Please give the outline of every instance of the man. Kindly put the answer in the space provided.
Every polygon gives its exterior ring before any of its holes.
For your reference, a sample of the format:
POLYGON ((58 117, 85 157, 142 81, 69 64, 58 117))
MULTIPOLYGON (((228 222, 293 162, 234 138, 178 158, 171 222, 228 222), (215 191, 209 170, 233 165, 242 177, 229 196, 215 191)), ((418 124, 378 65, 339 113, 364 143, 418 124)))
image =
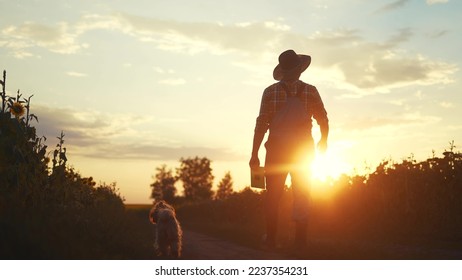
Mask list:
POLYGON ((293 194, 293 218, 296 224, 295 241, 297 248, 306 247, 309 193, 309 170, 311 162, 315 154, 315 144, 311 133, 313 117, 320 127, 321 138, 317 146, 320 151, 324 153, 327 148, 327 141, 329 130, 328 117, 319 93, 315 87, 299 80, 301 74, 307 69, 311 62, 311 57, 307 55, 296 54, 294 50, 288 50, 280 54, 279 61, 273 72, 273 78, 279 82, 266 88, 263 93, 259 115, 256 121, 251 159, 249 164, 252 169, 260 166, 258 155, 259 149, 266 133, 269 129, 268 141, 264 144, 266 148, 265 169, 267 192, 265 211, 266 227, 265 245, 271 248, 275 246, 278 218, 279 202, 284 190, 287 175, 291 174, 291 187, 293 194))

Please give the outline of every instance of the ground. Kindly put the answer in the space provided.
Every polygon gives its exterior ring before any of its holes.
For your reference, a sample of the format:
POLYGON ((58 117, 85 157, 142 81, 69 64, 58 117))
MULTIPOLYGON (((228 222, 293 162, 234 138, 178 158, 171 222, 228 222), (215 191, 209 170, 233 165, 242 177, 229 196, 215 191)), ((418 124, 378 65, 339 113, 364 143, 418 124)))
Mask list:
POLYGON ((289 259, 319 259, 323 260, 338 259, 438 259, 462 259, 462 251, 458 250, 447 250, 417 246, 409 246, 398 244, 373 243, 369 242, 345 240, 341 241, 327 240, 318 239, 310 241, 307 251, 303 253, 287 249, 278 249, 274 252, 241 246, 235 243, 188 230, 184 230, 184 240, 183 259, 238 260, 267 260, 274 259, 278 260, 289 259))
MULTIPOLYGON (((257 244, 251 248, 221 237, 203 233, 183 225, 183 254, 181 258, 187 260, 273 260, 296 259, 323 260, 347 260, 390 259, 395 260, 418 259, 454 259, 458 260, 462 259, 462 251, 459 246, 453 247, 449 244, 431 245, 421 242, 392 242, 352 239, 311 238, 306 250, 302 252, 289 248, 282 247, 272 251, 264 250, 257 244)), ((154 229, 147 219, 147 210, 141 210, 136 215, 140 221, 136 230, 144 232, 142 238, 145 245, 140 259, 156 259, 153 248, 154 236, 154 229)))
POLYGON ((254 249, 242 246, 229 241, 223 240, 203 234, 187 230, 185 230, 183 240, 184 246, 182 259, 207 260, 255 260, 278 259, 286 259, 289 257, 280 253, 254 249))

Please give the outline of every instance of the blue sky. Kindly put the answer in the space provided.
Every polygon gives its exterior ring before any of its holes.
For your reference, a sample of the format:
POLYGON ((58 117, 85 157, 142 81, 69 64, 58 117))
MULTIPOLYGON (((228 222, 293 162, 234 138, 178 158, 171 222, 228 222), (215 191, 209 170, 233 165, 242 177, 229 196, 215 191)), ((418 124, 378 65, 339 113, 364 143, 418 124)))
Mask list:
POLYGON ((453 139, 456 145, 462 142, 461 108, 462 104, 460 67, 462 60, 459 52, 462 47, 460 14, 462 7, 461 1, 426 0, 370 1, 360 0, 338 1, 232 1, 0 1, 3 14, 0 20, 0 66, 8 72, 8 89, 12 95, 18 88, 26 96, 33 94, 32 109, 39 117, 39 133, 47 136, 49 146, 54 146, 61 129, 65 132, 70 162, 85 175, 107 182, 115 181, 128 202, 148 202, 149 186, 156 167, 164 163, 175 169, 180 157, 206 156, 213 161, 215 184, 230 170, 237 189, 249 184, 248 165, 254 126, 263 89, 274 82, 272 75, 279 53, 287 49, 311 55, 313 62, 301 79, 318 87, 330 117, 331 132, 327 157, 332 167, 331 173, 359 171, 368 165, 373 167, 383 159, 390 157, 398 161, 413 154, 419 160, 443 151, 453 139))

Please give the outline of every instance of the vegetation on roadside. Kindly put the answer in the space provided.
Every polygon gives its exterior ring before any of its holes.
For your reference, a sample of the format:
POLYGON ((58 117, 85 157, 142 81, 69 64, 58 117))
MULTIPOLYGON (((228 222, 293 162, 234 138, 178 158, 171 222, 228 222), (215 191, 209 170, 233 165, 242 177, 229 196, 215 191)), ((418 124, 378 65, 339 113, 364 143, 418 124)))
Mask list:
POLYGON ((6 92, 6 74, 4 70, 1 82, 0 134, 0 258, 5 259, 103 259, 126 258, 148 258, 151 251, 146 245, 139 243, 133 228, 136 222, 125 210, 123 200, 118 191, 115 183, 108 184, 104 183, 96 184, 92 177, 85 177, 68 165, 63 131, 58 138, 58 143, 53 151, 47 153, 46 138, 37 136, 33 121, 38 121, 38 117, 31 113, 31 96, 24 99, 18 89, 16 96, 8 96, 6 92))
MULTIPOLYGON (((400 162, 384 161, 378 165, 374 172, 361 176, 342 176, 336 180, 331 180, 316 188, 329 188, 335 190, 335 194, 326 198, 312 198, 310 208, 309 233, 311 239, 349 240, 397 243, 419 246, 462 250, 462 220, 460 216, 462 212, 462 154, 456 151, 452 141, 449 150, 445 151, 442 157, 433 157, 423 161, 417 161, 411 157, 400 162)), ((265 192, 257 193, 247 188, 222 200, 211 200, 192 205, 186 205, 178 209, 179 218, 189 227, 231 239, 250 246, 258 246, 261 237, 264 233, 264 208, 265 192)), ((291 247, 294 229, 291 219, 291 205, 292 199, 290 188, 287 188, 281 200, 279 240, 284 247, 291 247)))

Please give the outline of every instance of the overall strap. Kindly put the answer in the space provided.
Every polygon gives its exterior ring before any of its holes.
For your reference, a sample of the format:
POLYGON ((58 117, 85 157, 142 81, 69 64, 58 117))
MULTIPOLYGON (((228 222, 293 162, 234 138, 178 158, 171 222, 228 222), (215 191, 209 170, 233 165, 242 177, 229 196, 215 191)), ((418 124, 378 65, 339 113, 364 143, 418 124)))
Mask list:
POLYGON ((289 138, 298 139, 298 135, 302 135, 306 129, 306 124, 309 117, 303 101, 301 98, 301 90, 303 90, 303 86, 297 86, 297 96, 289 96, 290 92, 286 84, 281 83, 281 87, 285 90, 287 96, 285 104, 275 113, 271 120, 269 125, 270 133, 269 138, 277 141, 278 142, 285 143, 289 138))
MULTIPOLYGON (((296 94, 295 96, 300 98, 301 96, 302 91, 304 90, 304 86, 299 86, 299 83, 298 83, 294 86, 296 86, 296 94)), ((286 97, 289 97, 290 92, 287 86, 284 82, 281 81, 280 84, 282 88, 283 88, 286 93, 286 97)))

